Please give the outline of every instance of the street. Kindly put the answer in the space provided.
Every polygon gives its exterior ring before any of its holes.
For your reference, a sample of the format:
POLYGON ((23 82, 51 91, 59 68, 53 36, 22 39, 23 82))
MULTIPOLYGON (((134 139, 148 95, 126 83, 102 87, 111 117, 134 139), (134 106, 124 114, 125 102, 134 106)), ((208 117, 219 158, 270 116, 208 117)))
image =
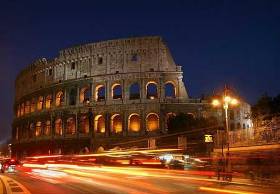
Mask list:
POLYGON ((154 194, 181 193, 232 193, 241 194, 276 193, 277 190, 271 186, 259 185, 236 179, 229 183, 217 181, 215 177, 208 177, 198 173, 196 175, 187 171, 163 169, 157 169, 137 167, 123 167, 101 166, 82 166, 62 164, 54 164, 46 166, 42 165, 37 165, 19 168, 16 173, 6 173, 0 175, 1 181, 0 190, 4 194, 9 194, 13 193, 20 194, 58 194, 62 193, 71 194, 83 194, 87 193, 102 194, 117 193, 121 194, 126 193, 133 194, 156 193, 154 194))

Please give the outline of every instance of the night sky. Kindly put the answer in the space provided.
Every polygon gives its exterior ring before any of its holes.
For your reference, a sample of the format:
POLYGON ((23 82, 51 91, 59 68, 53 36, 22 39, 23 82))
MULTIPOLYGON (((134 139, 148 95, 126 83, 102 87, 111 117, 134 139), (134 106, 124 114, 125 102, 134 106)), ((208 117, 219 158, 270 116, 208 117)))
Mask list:
POLYGON ((58 1, 33 1, 12 0, 1 2, 0 7, 0 83, 1 87, 0 104, 0 142, 10 137, 13 114, 12 108, 14 97, 14 81, 18 72, 34 60, 41 57, 50 58, 57 56, 60 49, 79 44, 111 39, 150 35, 161 35, 167 43, 173 55, 175 62, 183 67, 185 84, 191 97, 200 97, 203 93, 208 94, 220 88, 225 84, 229 84, 245 99, 251 103, 256 102, 257 98, 265 92, 273 96, 280 92, 280 1, 258 0, 247 1, 243 0, 210 0, 206 1, 192 0, 184 1, 180 0, 160 1, 145 0, 133 1, 114 0, 110 1, 58 1))

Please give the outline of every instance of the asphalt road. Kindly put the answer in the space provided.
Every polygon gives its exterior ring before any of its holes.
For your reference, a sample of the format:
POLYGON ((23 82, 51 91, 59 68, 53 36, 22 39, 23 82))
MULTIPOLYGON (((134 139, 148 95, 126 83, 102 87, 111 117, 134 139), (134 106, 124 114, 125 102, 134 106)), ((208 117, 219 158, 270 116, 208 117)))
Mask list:
POLYGON ((239 194, 278 193, 278 189, 265 184, 261 185, 249 183, 245 181, 233 179, 233 183, 227 183, 218 181, 213 177, 211 178, 197 174, 196 176, 185 171, 161 169, 154 169, 131 167, 110 167, 106 166, 98 167, 93 167, 69 165, 60 165, 62 164, 45 167, 20 168, 16 173, 10 174, 6 173, 0 175, 0 193, 7 194, 82 194, 89 194, 91 193, 98 194, 165 194, 170 193, 175 194, 186 193, 190 194, 209 193, 232 193, 239 194))

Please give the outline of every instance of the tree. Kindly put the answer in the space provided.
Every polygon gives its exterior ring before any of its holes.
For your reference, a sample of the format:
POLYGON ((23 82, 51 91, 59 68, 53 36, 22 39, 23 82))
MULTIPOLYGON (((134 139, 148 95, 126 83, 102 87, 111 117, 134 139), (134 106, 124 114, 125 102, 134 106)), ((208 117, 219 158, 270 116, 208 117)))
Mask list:
POLYGON ((196 118, 192 116, 194 115, 181 113, 179 115, 173 116, 170 117, 168 123, 168 132, 171 133, 181 132, 185 131, 189 131, 194 129, 205 128, 215 126, 219 125, 218 124, 218 122, 216 118, 214 117, 210 117, 206 118, 202 117, 198 117, 196 118))
POLYGON ((272 112, 273 101, 272 97, 271 97, 266 94, 265 94, 260 97, 260 98, 254 106, 252 106, 252 115, 253 119, 257 119, 261 117, 266 115, 270 115, 272 112))

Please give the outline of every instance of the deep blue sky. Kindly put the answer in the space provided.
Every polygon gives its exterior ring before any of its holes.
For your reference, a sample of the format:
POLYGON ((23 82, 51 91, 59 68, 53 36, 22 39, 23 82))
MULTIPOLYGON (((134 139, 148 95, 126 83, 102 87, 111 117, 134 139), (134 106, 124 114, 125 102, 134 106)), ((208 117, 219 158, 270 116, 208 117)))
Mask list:
POLYGON ((11 1, 1 1, 0 8, 0 63, 1 67, 0 76, 1 93, 0 98, 0 141, 7 138, 10 134, 12 117, 12 110, 14 94, 14 81, 18 72, 36 58, 44 57, 48 58, 56 56, 59 50, 72 45, 109 39, 149 35, 159 35, 163 37, 169 46, 176 63, 183 66, 184 78, 190 96, 198 97, 203 93, 212 93, 212 91, 220 88, 226 83, 235 88, 241 96, 251 103, 255 102, 260 95, 266 92, 270 95, 277 95, 280 91, 280 1, 258 0, 213 0, 209 1, 189 0, 184 1, 180 0, 158 1, 149 0, 129 1, 116 0, 108 1, 103 0, 95 1, 39 1, 11 1))

